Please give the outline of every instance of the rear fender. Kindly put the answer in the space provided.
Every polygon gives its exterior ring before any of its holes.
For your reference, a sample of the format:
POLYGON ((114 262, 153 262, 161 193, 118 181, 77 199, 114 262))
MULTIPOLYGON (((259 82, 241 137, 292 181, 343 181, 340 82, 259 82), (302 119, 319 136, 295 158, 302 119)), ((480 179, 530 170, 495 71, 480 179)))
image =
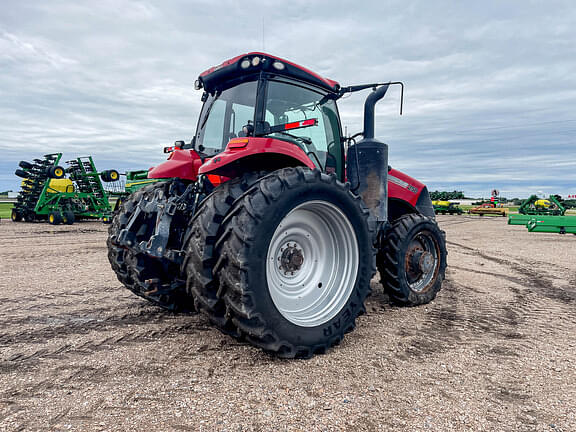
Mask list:
POLYGON ((396 219, 404 214, 411 213, 419 213, 434 220, 435 215, 431 200, 426 185, 400 171, 391 168, 388 173, 388 183, 389 205, 390 220, 396 219))
POLYGON ((305 166, 311 169, 317 168, 301 147, 285 141, 272 138, 250 137, 248 138, 236 138, 231 140, 224 151, 215 156, 200 167, 198 171, 199 174, 207 174, 218 175, 231 178, 237 177, 243 173, 250 171, 270 171, 292 166, 305 166))
POLYGON ((170 155, 167 161, 158 165, 158 166, 151 168, 148 173, 148 178, 154 179, 173 178, 177 178, 195 181, 197 180, 198 172, 202 164, 202 160, 198 154, 193 150, 175 149, 170 155))

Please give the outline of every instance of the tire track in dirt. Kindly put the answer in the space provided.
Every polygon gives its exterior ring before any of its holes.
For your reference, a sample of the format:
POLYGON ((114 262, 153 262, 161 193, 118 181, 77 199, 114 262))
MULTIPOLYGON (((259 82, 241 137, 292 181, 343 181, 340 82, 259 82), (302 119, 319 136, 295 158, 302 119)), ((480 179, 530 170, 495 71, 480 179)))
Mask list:
POLYGON ((573 290, 569 290, 559 289, 553 286, 552 280, 565 281, 557 276, 548 275, 543 277, 542 271, 535 270, 533 262, 522 264, 522 258, 519 262, 508 259, 492 256, 471 247, 454 242, 448 241, 448 244, 473 252, 477 256, 508 268, 521 275, 526 287, 533 290, 539 294, 552 300, 558 301, 567 304, 571 304, 576 302, 576 286, 573 286, 573 290))
POLYGON ((553 286, 552 281, 560 279, 553 276, 545 276, 535 271, 532 263, 524 263, 492 256, 470 247, 452 242, 447 243, 458 248, 460 252, 493 262, 510 270, 510 274, 498 273, 463 267, 450 266, 443 289, 439 294, 440 298, 432 304, 419 333, 398 357, 404 358, 423 357, 449 350, 462 345, 475 346, 484 354, 498 357, 505 356, 520 356, 519 349, 530 347, 530 341, 526 340, 522 330, 536 327, 539 334, 544 337, 561 331, 564 326, 563 320, 553 319, 558 316, 565 316, 571 323, 576 323, 572 306, 576 299, 575 292, 559 290, 553 286), (513 300, 495 304, 494 297, 487 297, 488 292, 469 286, 465 286, 452 280, 454 270, 468 272, 495 278, 506 282, 498 285, 500 289, 505 288, 513 300), (503 341, 501 345, 494 346, 493 338, 503 341), (512 345, 505 342, 512 341, 512 345))
MULTIPOLYGON (((167 318, 177 317, 177 315, 162 311, 145 310, 138 313, 126 313, 122 315, 115 315, 99 319, 97 318, 81 322, 70 320, 76 318, 84 318, 79 316, 69 316, 71 319, 64 324, 53 325, 12 333, 0 333, 0 344, 7 345, 21 343, 44 343, 56 338, 64 338, 72 335, 85 334, 94 331, 107 331, 132 325, 138 325, 161 324, 165 323, 167 318)), ((108 311, 112 308, 103 308, 102 311, 108 311)))
MULTIPOLYGON (((4 307, 0 310, 4 316, 10 313, 16 313, 20 315, 27 312, 38 313, 43 313, 50 308, 60 309, 67 308, 72 308, 86 304, 99 304, 108 302, 113 305, 118 306, 118 301, 125 298, 122 296, 118 296, 118 292, 129 294, 121 287, 114 286, 98 288, 97 291, 86 289, 79 291, 65 292, 54 294, 39 294, 36 296, 29 296, 14 298, 0 298, 0 304, 6 304, 10 306, 4 307)), ((11 321, 5 321, 0 318, 0 323, 7 322, 11 322, 18 317, 7 319, 11 321)), ((133 298, 129 296, 125 296, 126 302, 133 298)))
POLYGON ((58 327, 54 329, 47 328, 36 331, 32 338, 26 338, 27 333, 17 336, 15 342, 19 344, 23 343, 30 344, 43 343, 55 338, 66 338, 72 335, 85 334, 91 332, 97 333, 80 344, 63 343, 52 347, 45 347, 31 351, 21 350, 4 359, 0 359, 0 374, 12 372, 22 367, 26 368, 32 363, 40 359, 62 359, 77 354, 85 355, 104 350, 115 350, 119 345, 130 344, 147 343, 154 342, 162 338, 185 334, 196 333, 202 331, 215 331, 206 320, 196 318, 182 324, 168 325, 161 320, 154 321, 144 320, 140 317, 133 316, 122 320, 115 320, 111 319, 104 322, 91 322, 81 326, 70 325, 58 327), (106 333, 119 328, 124 328, 125 332, 102 338, 94 337, 101 333, 106 333), (146 326, 149 325, 157 325, 148 329, 133 329, 134 326, 146 326))

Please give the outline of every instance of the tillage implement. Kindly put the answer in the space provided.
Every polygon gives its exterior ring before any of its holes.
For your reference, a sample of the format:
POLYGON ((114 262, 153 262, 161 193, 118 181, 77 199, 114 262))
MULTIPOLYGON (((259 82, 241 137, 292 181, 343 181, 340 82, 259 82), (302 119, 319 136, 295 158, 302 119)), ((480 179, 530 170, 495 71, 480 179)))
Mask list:
POLYGON ((56 225, 61 223, 73 224, 75 220, 84 219, 109 219, 112 212, 108 199, 108 195, 101 182, 116 182, 119 178, 119 173, 115 170, 109 170, 98 172, 91 157, 80 157, 67 162, 67 169, 59 165, 62 153, 47 154, 41 159, 36 159, 32 162, 20 161, 15 174, 23 179, 21 189, 11 213, 11 219, 15 222, 25 221, 46 220, 51 224, 56 225))
POLYGON ((370 283, 378 268, 384 289, 394 303, 411 306, 430 302, 440 290, 446 267, 445 237, 435 221, 434 209, 425 185, 388 165, 388 146, 374 138, 374 106, 394 83, 379 83, 341 87, 338 83, 288 61, 263 53, 246 53, 202 72, 195 85, 201 91, 203 104, 194 138, 188 145, 181 141, 166 149, 168 160, 149 171, 148 178, 167 179, 139 189, 123 202, 110 227, 108 240, 109 260, 120 281, 134 293, 171 310, 200 310, 223 332, 284 358, 307 358, 338 344, 347 332, 354 330, 356 317, 365 311, 364 303, 371 290, 370 283), (371 88, 365 103, 363 131, 349 138, 343 136, 337 102, 343 95, 371 88))

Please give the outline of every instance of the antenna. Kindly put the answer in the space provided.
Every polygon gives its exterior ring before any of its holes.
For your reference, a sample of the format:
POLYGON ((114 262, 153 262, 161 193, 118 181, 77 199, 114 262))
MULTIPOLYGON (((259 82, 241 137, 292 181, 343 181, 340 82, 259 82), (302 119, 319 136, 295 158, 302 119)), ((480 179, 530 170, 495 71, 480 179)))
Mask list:
POLYGON ((265 23, 264 16, 262 16, 262 51, 265 52, 265 23))

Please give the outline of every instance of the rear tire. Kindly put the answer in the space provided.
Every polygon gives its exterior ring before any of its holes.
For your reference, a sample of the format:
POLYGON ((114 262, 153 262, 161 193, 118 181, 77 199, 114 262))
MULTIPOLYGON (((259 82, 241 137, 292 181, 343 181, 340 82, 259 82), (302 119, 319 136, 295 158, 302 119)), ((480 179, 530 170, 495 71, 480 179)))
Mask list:
MULTIPOLYGON (((114 217, 110 226, 107 243, 108 249, 108 259, 119 280, 132 292, 168 310, 175 311, 194 311, 193 299, 186 294, 184 277, 181 273, 178 265, 165 258, 154 258, 144 253, 120 246, 115 241, 120 231, 126 227, 141 200, 153 197, 157 192, 167 196, 171 181, 165 181, 152 184, 142 188, 126 198, 118 212, 114 217)), ((154 222, 149 218, 140 225, 146 232, 146 225, 154 222)))
POLYGON ((262 179, 240 199, 231 211, 222 228, 224 235, 217 248, 221 255, 214 271, 219 273, 220 285, 218 297, 224 300, 226 312, 239 335, 264 350, 284 358, 308 358, 338 344, 346 333, 354 329, 356 317, 365 311, 363 302, 370 291, 370 281, 375 271, 375 251, 372 245, 372 235, 367 222, 368 214, 360 199, 349 191, 349 187, 337 181, 336 177, 299 167, 278 170, 262 179))
POLYGON ((428 303, 433 300, 440 289, 445 274, 447 253, 446 248, 444 234, 439 228, 436 222, 420 214, 408 214, 395 221, 386 234, 382 247, 377 256, 377 263, 383 287, 393 303, 404 306, 414 306, 428 303))
POLYGON ((231 180, 216 188, 202 203, 191 222, 185 247, 186 255, 183 268, 187 276, 187 292, 194 298, 194 302, 197 309, 207 315, 211 322, 227 333, 235 334, 235 327, 229 324, 229 319, 226 315, 226 308, 223 300, 218 296, 219 282, 217 275, 213 273, 213 268, 219 257, 214 246, 222 234, 222 222, 236 201, 260 178, 267 173, 263 172, 260 173, 249 173, 240 178, 231 180))

